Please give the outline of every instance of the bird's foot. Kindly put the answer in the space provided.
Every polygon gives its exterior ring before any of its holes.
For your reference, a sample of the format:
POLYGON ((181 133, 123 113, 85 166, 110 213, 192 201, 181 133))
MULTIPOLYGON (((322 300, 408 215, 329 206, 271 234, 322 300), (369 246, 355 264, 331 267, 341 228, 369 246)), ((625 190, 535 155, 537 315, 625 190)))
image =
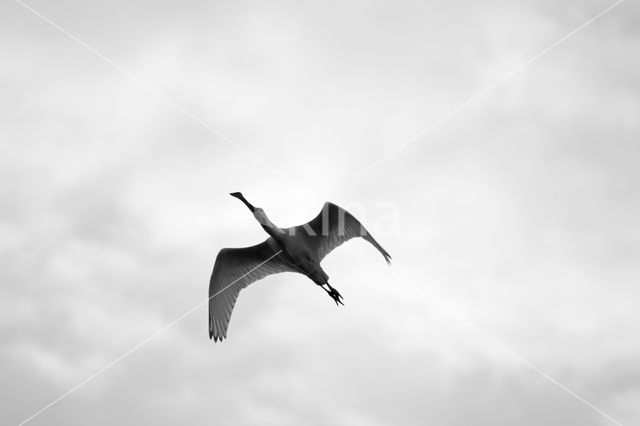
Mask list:
POLYGON ((330 291, 327 291, 327 292, 332 298, 335 302, 338 307, 339 304, 344 305, 344 303, 342 301, 343 298, 339 292, 334 288, 330 286, 329 285, 330 291))

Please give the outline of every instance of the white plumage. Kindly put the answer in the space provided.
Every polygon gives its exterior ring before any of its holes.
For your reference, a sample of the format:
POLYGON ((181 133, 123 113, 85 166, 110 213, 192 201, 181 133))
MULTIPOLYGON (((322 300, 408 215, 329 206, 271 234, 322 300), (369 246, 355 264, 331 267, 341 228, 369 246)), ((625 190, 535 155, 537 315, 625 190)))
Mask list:
POLYGON ((209 286, 209 336, 216 341, 225 339, 233 308, 240 291, 248 285, 269 275, 285 272, 295 272, 305 274, 318 285, 322 287, 337 304, 342 304, 342 297, 337 290, 329 285, 328 276, 320 266, 320 261, 335 248, 352 238, 362 237, 378 249, 389 264, 391 257, 378 243, 357 219, 345 210, 330 202, 325 203, 321 212, 311 221, 302 225, 290 228, 279 228, 270 221, 262 209, 253 206, 239 193, 230 194, 243 201, 251 211, 256 219, 270 236, 267 240, 257 245, 243 248, 226 248, 221 250, 216 259, 209 286))

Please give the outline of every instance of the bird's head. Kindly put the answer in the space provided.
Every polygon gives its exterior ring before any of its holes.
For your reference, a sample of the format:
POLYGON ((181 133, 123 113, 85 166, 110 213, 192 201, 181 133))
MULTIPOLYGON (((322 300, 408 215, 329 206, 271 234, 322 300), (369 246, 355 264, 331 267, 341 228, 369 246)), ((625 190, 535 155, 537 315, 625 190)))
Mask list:
POLYGON ((247 201, 241 193, 242 192, 233 192, 235 193, 230 193, 230 195, 240 200, 249 208, 252 213, 256 211, 256 208, 247 201))

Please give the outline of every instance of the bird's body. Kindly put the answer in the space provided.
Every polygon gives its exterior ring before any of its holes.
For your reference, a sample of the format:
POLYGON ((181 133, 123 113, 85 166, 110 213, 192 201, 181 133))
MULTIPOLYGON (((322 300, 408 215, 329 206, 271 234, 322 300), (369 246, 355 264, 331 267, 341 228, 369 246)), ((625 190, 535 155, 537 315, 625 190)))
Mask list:
POLYGON ((252 283, 271 274, 286 272, 297 272, 305 275, 327 292, 337 304, 342 304, 342 297, 328 282, 329 277, 319 264, 323 258, 336 247, 353 237, 362 237, 375 246, 389 264, 391 257, 353 216, 345 210, 330 202, 325 203, 319 215, 309 222, 299 226, 288 228, 279 228, 270 221, 262 209, 253 206, 239 193, 230 194, 243 201, 269 236, 264 242, 251 247, 222 249, 217 256, 209 287, 209 336, 216 341, 225 338, 231 314, 240 290, 252 283))

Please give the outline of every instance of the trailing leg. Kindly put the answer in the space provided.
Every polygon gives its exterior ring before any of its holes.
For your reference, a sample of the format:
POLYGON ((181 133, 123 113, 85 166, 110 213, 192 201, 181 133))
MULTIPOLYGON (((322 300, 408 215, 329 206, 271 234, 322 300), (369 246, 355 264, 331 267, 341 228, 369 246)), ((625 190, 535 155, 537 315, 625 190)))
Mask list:
POLYGON ((325 284, 327 285, 329 289, 326 289, 323 285, 322 287, 333 300, 335 301, 336 305, 340 305, 338 304, 345 305, 342 301, 343 298, 340 293, 327 282, 325 284))

